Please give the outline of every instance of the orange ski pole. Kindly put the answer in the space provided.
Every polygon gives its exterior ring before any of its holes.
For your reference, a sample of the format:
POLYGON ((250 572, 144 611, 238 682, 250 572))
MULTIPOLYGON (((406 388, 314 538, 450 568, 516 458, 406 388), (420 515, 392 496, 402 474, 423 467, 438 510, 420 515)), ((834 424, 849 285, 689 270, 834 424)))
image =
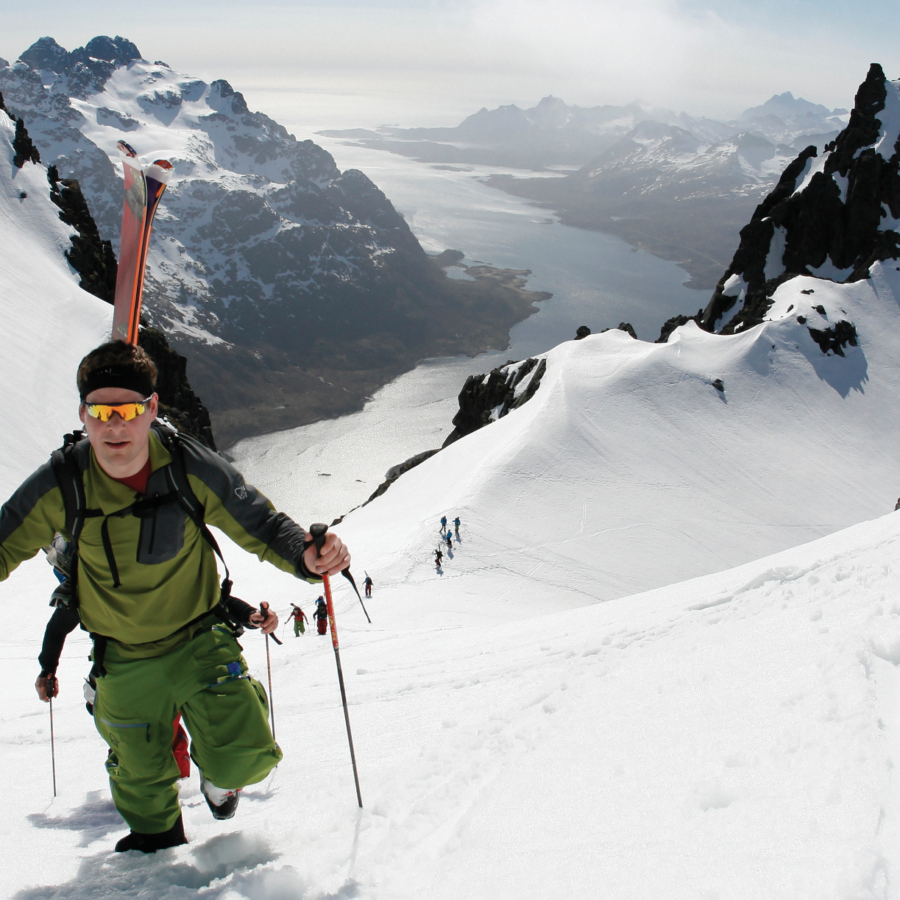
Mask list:
MULTIPOLYGON (((336 661, 343 708, 359 808, 363 808, 356 761, 341 663, 339 645, 330 585, 330 577, 325 573, 323 580, 327 611, 336 661)), ((312 524, 310 531, 319 556, 320 555, 328 526, 322 523, 312 524)))

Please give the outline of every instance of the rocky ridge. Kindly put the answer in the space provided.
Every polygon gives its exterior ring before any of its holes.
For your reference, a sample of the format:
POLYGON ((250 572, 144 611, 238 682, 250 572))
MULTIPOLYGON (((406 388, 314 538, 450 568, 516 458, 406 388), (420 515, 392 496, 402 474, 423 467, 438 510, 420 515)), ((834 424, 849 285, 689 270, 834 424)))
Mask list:
MULTIPOLYGON (((785 170, 774 190, 759 204, 750 221, 741 231, 740 245, 706 308, 694 317, 703 329, 728 335, 764 322, 778 286, 800 275, 813 276, 844 284, 866 279, 874 262, 900 258, 900 81, 888 81, 881 67, 873 63, 858 93, 847 127, 819 154, 815 146, 806 147, 785 170)), ((838 312, 813 307, 814 317, 808 324, 810 332, 823 351, 842 354, 845 347, 856 343, 855 327, 838 312)))

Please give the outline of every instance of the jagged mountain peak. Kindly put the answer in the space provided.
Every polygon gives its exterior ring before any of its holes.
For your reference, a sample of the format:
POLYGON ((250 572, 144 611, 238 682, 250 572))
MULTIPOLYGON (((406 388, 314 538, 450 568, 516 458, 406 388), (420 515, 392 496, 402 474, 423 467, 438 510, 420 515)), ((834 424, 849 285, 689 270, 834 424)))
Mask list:
POLYGON ((135 60, 142 59, 140 52, 134 43, 123 37, 98 36, 90 40, 85 46, 70 52, 66 50, 52 37, 46 36, 39 39, 20 55, 19 60, 34 69, 49 70, 61 75, 71 74, 79 63, 89 65, 97 61, 111 63, 116 66, 123 65, 135 60))
POLYGON ((36 72, 43 73, 53 72, 57 77, 57 90, 75 97, 84 98, 101 90, 117 68, 142 59, 140 52, 134 43, 123 37, 96 36, 84 46, 70 52, 66 50, 53 37, 42 37, 28 48, 19 58, 18 63, 36 72))
POLYGON ((740 246, 698 322, 706 329, 730 333, 760 323, 768 315, 777 286, 798 276, 814 276, 841 283, 866 279, 874 262, 900 258, 900 82, 887 80, 880 65, 873 63, 858 91, 847 126, 819 155, 816 146, 807 147, 787 166, 775 188, 757 208, 749 224, 742 229, 740 246))
POLYGON ((744 111, 741 116, 741 120, 750 120, 771 115, 784 119, 790 119, 802 115, 813 115, 823 117, 827 117, 838 113, 821 104, 813 103, 802 98, 795 98, 791 91, 787 91, 780 94, 776 94, 760 106, 750 108, 744 111))

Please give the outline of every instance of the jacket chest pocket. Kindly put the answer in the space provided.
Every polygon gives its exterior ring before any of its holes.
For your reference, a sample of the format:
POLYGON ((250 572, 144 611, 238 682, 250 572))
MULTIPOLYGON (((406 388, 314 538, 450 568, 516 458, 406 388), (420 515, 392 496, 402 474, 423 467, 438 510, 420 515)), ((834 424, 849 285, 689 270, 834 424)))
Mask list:
POLYGON ((140 515, 140 531, 137 555, 137 563, 151 565, 166 562, 175 558, 184 546, 184 536, 186 521, 186 514, 178 501, 164 503, 140 515))

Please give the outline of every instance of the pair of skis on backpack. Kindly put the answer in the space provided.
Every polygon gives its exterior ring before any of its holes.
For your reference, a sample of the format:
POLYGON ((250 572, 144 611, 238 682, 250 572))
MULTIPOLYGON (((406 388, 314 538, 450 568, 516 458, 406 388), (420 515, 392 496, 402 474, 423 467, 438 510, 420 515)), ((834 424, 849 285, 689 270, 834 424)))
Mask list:
POLYGON ((115 296, 112 339, 137 345, 140 322, 145 271, 153 220, 161 199, 172 173, 172 166, 169 161, 160 159, 145 167, 138 160, 136 151, 125 141, 120 140, 117 147, 123 155, 125 180, 122 226, 115 296))

